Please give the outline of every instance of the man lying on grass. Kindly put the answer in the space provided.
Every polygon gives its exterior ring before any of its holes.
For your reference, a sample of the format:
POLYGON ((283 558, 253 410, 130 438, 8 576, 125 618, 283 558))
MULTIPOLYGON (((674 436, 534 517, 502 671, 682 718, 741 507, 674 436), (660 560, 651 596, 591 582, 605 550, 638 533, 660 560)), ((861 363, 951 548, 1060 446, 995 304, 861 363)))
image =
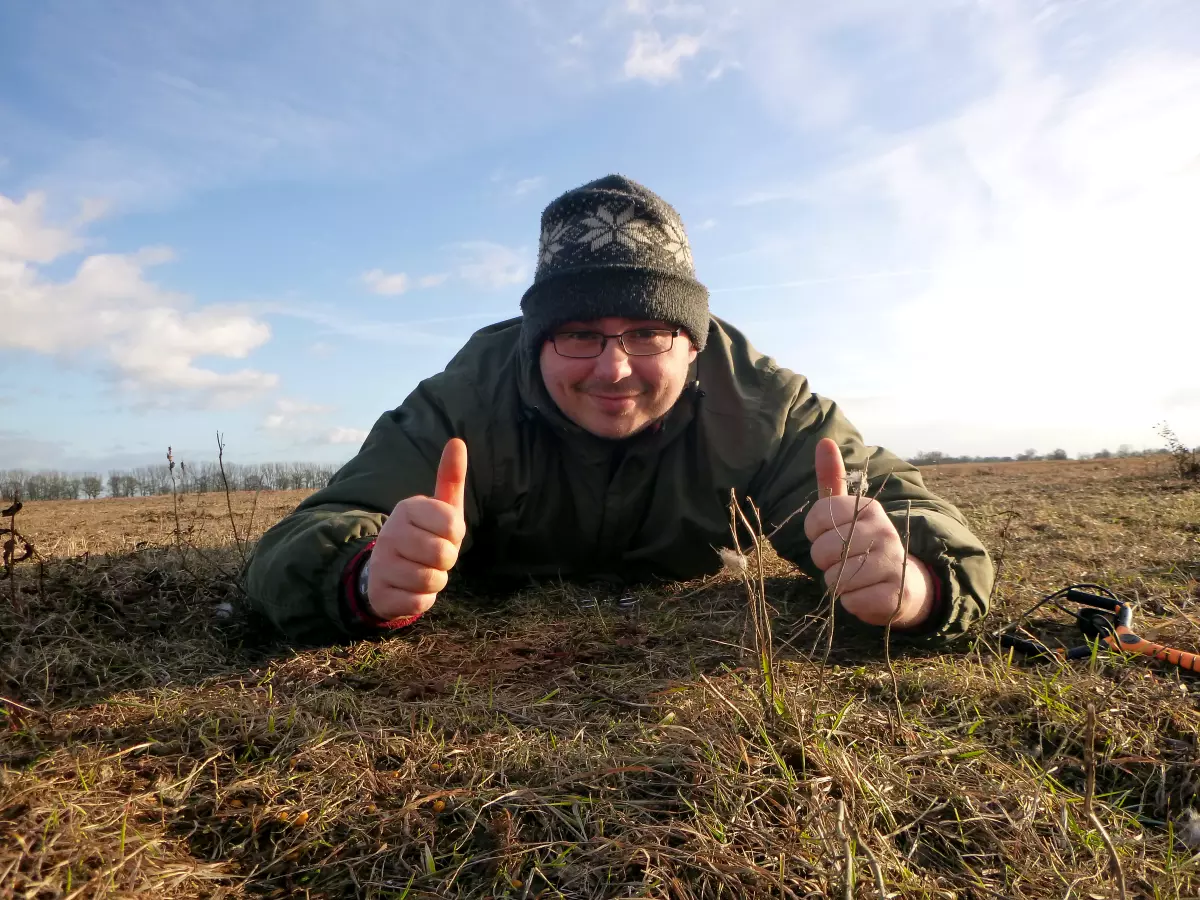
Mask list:
POLYGON ((811 393, 806 380, 757 352, 734 326, 709 315, 707 290, 696 280, 689 247, 679 214, 659 197, 630 179, 611 175, 566 193, 545 208, 535 280, 521 300, 522 316, 478 331, 440 374, 421 382, 400 407, 380 417, 355 459, 261 538, 247 572, 249 594, 256 607, 292 638, 323 641, 409 625, 433 606, 452 569, 494 577, 640 580, 657 577, 684 580, 712 573, 722 565, 715 548, 731 546, 730 495, 756 503, 777 553, 823 579, 845 609, 866 624, 932 637, 954 637, 985 613, 994 572, 989 556, 954 507, 926 490, 918 470, 881 448, 867 446, 834 402, 811 393), (844 463, 868 471, 868 497, 847 496, 844 463), (843 547, 858 503, 859 511, 843 566, 843 547), (907 566, 903 536, 909 530, 907 566))

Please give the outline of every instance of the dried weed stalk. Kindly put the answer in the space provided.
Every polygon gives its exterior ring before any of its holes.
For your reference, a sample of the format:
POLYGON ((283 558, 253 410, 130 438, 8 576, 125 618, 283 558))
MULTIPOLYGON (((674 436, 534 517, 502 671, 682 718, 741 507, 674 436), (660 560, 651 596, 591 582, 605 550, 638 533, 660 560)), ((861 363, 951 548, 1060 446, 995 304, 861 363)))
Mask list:
MULTIPOLYGON (((770 719, 785 713, 779 669, 776 663, 770 618, 771 611, 767 601, 763 556, 767 538, 764 533, 760 512, 755 504, 748 497, 747 502, 755 516, 755 525, 751 524, 737 500, 736 491, 730 490, 730 527, 733 544, 733 568, 742 580, 747 593, 749 619, 752 627, 756 670, 760 683, 760 695, 765 713, 770 719), (751 577, 748 558, 742 550, 738 532, 739 519, 751 536, 756 574, 751 577)), ((730 558, 726 556, 726 567, 730 568, 730 558)))
MULTIPOLYGON (((243 540, 239 537, 237 525, 233 510, 231 492, 224 465, 224 444, 222 434, 218 431, 216 435, 218 450, 218 464, 224 492, 233 541, 240 558, 243 568, 247 561, 247 554, 243 540)), ((257 491, 254 498, 257 505, 257 491)), ((250 530, 247 529, 247 537, 250 530)))
POLYGON ((7 508, 0 512, 0 517, 8 517, 9 523, 7 527, 0 528, 0 537, 3 541, 0 557, 3 567, 3 573, 9 583, 10 600, 14 610, 19 610, 21 606, 15 579, 15 570, 18 563, 35 557, 39 563, 39 592, 40 592, 44 564, 31 541, 21 534, 17 528, 16 519, 23 507, 19 492, 14 492, 13 502, 7 508))

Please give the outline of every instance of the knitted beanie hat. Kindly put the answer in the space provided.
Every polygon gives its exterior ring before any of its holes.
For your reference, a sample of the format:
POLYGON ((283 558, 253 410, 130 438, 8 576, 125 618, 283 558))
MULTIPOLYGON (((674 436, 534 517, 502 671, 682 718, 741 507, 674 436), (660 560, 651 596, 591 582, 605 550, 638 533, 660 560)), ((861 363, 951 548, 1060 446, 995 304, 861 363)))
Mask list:
POLYGON ((610 175, 567 192, 551 202, 544 210, 535 279, 521 300, 523 340, 536 359, 542 341, 560 324, 614 316, 661 320, 685 328, 697 348, 704 349, 709 327, 708 291, 696 279, 689 245, 680 216, 672 207, 648 189, 624 176, 610 175))

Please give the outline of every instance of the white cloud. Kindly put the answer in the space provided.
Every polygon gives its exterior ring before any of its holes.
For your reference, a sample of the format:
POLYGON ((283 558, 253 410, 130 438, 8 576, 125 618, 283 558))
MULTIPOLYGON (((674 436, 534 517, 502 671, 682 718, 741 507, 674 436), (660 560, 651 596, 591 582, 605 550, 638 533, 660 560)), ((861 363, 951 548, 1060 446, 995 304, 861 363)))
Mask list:
POLYGON ((266 415, 261 423, 263 428, 272 431, 293 431, 311 428, 313 418, 333 412, 333 408, 325 405, 308 403, 287 398, 278 398, 272 412, 266 415))
POLYGON ((640 78, 656 84, 680 78, 681 61, 696 55, 701 46, 699 37, 684 34, 676 36, 670 43, 666 43, 658 31, 639 31, 634 33, 632 42, 624 63, 624 76, 630 79, 640 78))
POLYGON ((319 443, 334 445, 347 444, 360 444, 364 442, 369 432, 365 430, 346 427, 335 427, 323 433, 317 441, 319 443))
POLYGON ((43 223, 46 197, 42 192, 32 192, 19 202, 0 194, 0 261, 17 261, 39 263, 47 263, 82 246, 83 240, 66 228, 58 228, 43 223))
POLYGON ((107 215, 112 210, 112 203, 104 198, 85 198, 80 205, 80 210, 70 224, 75 228, 80 228, 107 215))
POLYGON ((294 444, 299 443, 313 445, 361 444, 368 431, 344 426, 329 426, 327 419, 335 411, 335 407, 289 398, 279 398, 260 423, 260 428, 294 444))
POLYGON ((741 68, 738 64, 725 61, 722 61, 709 70, 705 77, 705 81, 714 81, 720 79, 725 73, 731 69, 741 68))
POLYGON ((675 0, 626 0, 625 9, 630 14, 647 18, 690 19, 705 17, 710 14, 703 3, 680 3, 675 0))
POLYGON ((519 177, 515 176, 503 167, 499 167, 491 173, 489 180, 503 197, 514 199, 521 198, 542 188, 546 182, 545 176, 540 175, 519 177))
MULTIPOLYGON (((244 358, 270 338, 269 326, 234 308, 213 305, 193 310, 186 296, 161 288, 146 278, 144 269, 171 260, 170 249, 150 247, 128 254, 96 254, 85 257, 68 280, 47 279, 37 266, 54 261, 84 244, 73 228, 50 226, 43 221, 44 197, 33 194, 19 204, 0 194, 0 320, 6 324, 0 335, 0 346, 65 357, 97 355, 120 387, 142 402, 166 402, 171 398, 218 406, 235 405, 276 385, 278 376, 253 369, 221 372, 196 365, 200 357, 244 358)), ((80 213, 84 217, 99 214, 94 205, 80 213)))
POLYGON ((373 269, 364 273, 361 277, 362 282, 375 294, 386 296, 395 296, 403 294, 414 287, 421 288, 430 288, 438 286, 445 282, 449 276, 443 273, 431 274, 419 277, 414 281, 406 273, 387 273, 379 269, 373 269))
POLYGON ((404 273, 388 274, 379 269, 372 269, 362 274, 361 279, 373 293, 386 296, 402 295, 409 287, 409 276, 404 273))
POLYGON ((519 197, 541 188, 545 182, 544 176, 536 176, 520 179, 513 185, 512 192, 514 196, 519 197))
POLYGON ((791 193, 820 210, 854 210, 865 217, 864 234, 888 222, 889 254, 928 267, 932 274, 887 320, 888 341, 856 364, 861 385, 890 383, 904 386, 869 416, 879 426, 960 432, 941 441, 947 451, 960 450, 967 436, 988 434, 994 450, 997 424, 1012 434, 1025 428, 1030 444, 1086 450, 1130 440, 1166 416, 1188 431, 1200 431, 1200 409, 1183 404, 1179 386, 1195 383, 1195 335, 1200 333, 1200 306, 1194 297, 1200 274, 1200 62, 1166 54, 1126 55, 1081 86, 1041 69, 1036 54, 1009 56, 997 88, 955 116, 879 141, 879 150, 861 161, 791 193))
MULTIPOLYGON (((324 334, 341 336, 360 343, 365 342, 393 347, 400 346, 455 346, 455 338, 425 330, 424 326, 433 322, 445 321, 445 317, 412 321, 394 321, 359 317, 347 318, 344 310, 331 306, 267 303, 256 307, 263 314, 289 317, 312 323, 320 328, 324 334)), ((472 319, 481 317, 472 314, 472 319)))
POLYGON ((467 257, 458 268, 458 275, 467 282, 479 287, 493 289, 522 284, 529 280, 530 272, 526 251, 487 241, 467 241, 455 245, 467 257))

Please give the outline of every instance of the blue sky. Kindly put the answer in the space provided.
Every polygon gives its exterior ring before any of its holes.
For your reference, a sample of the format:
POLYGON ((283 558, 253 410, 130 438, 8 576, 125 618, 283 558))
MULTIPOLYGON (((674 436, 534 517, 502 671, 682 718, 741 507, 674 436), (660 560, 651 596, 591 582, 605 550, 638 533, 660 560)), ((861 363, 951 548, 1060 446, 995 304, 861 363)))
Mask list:
POLYGON ((745 330, 757 346, 840 402, 868 440, 901 452, 993 453, 1159 446, 1154 424, 1166 418, 1185 441, 1200 443, 1200 42, 1200 6, 1189 0, 1034 2, 738 2, 480 0, 476 3, 292 2, 75 2, 0 0, 0 466, 105 468, 159 461, 169 443, 181 458, 212 458, 219 428, 235 461, 348 459, 376 418, 443 365, 475 328, 515 314, 532 272, 540 209, 559 192, 613 171, 648 184, 681 211, 714 312, 745 330))

